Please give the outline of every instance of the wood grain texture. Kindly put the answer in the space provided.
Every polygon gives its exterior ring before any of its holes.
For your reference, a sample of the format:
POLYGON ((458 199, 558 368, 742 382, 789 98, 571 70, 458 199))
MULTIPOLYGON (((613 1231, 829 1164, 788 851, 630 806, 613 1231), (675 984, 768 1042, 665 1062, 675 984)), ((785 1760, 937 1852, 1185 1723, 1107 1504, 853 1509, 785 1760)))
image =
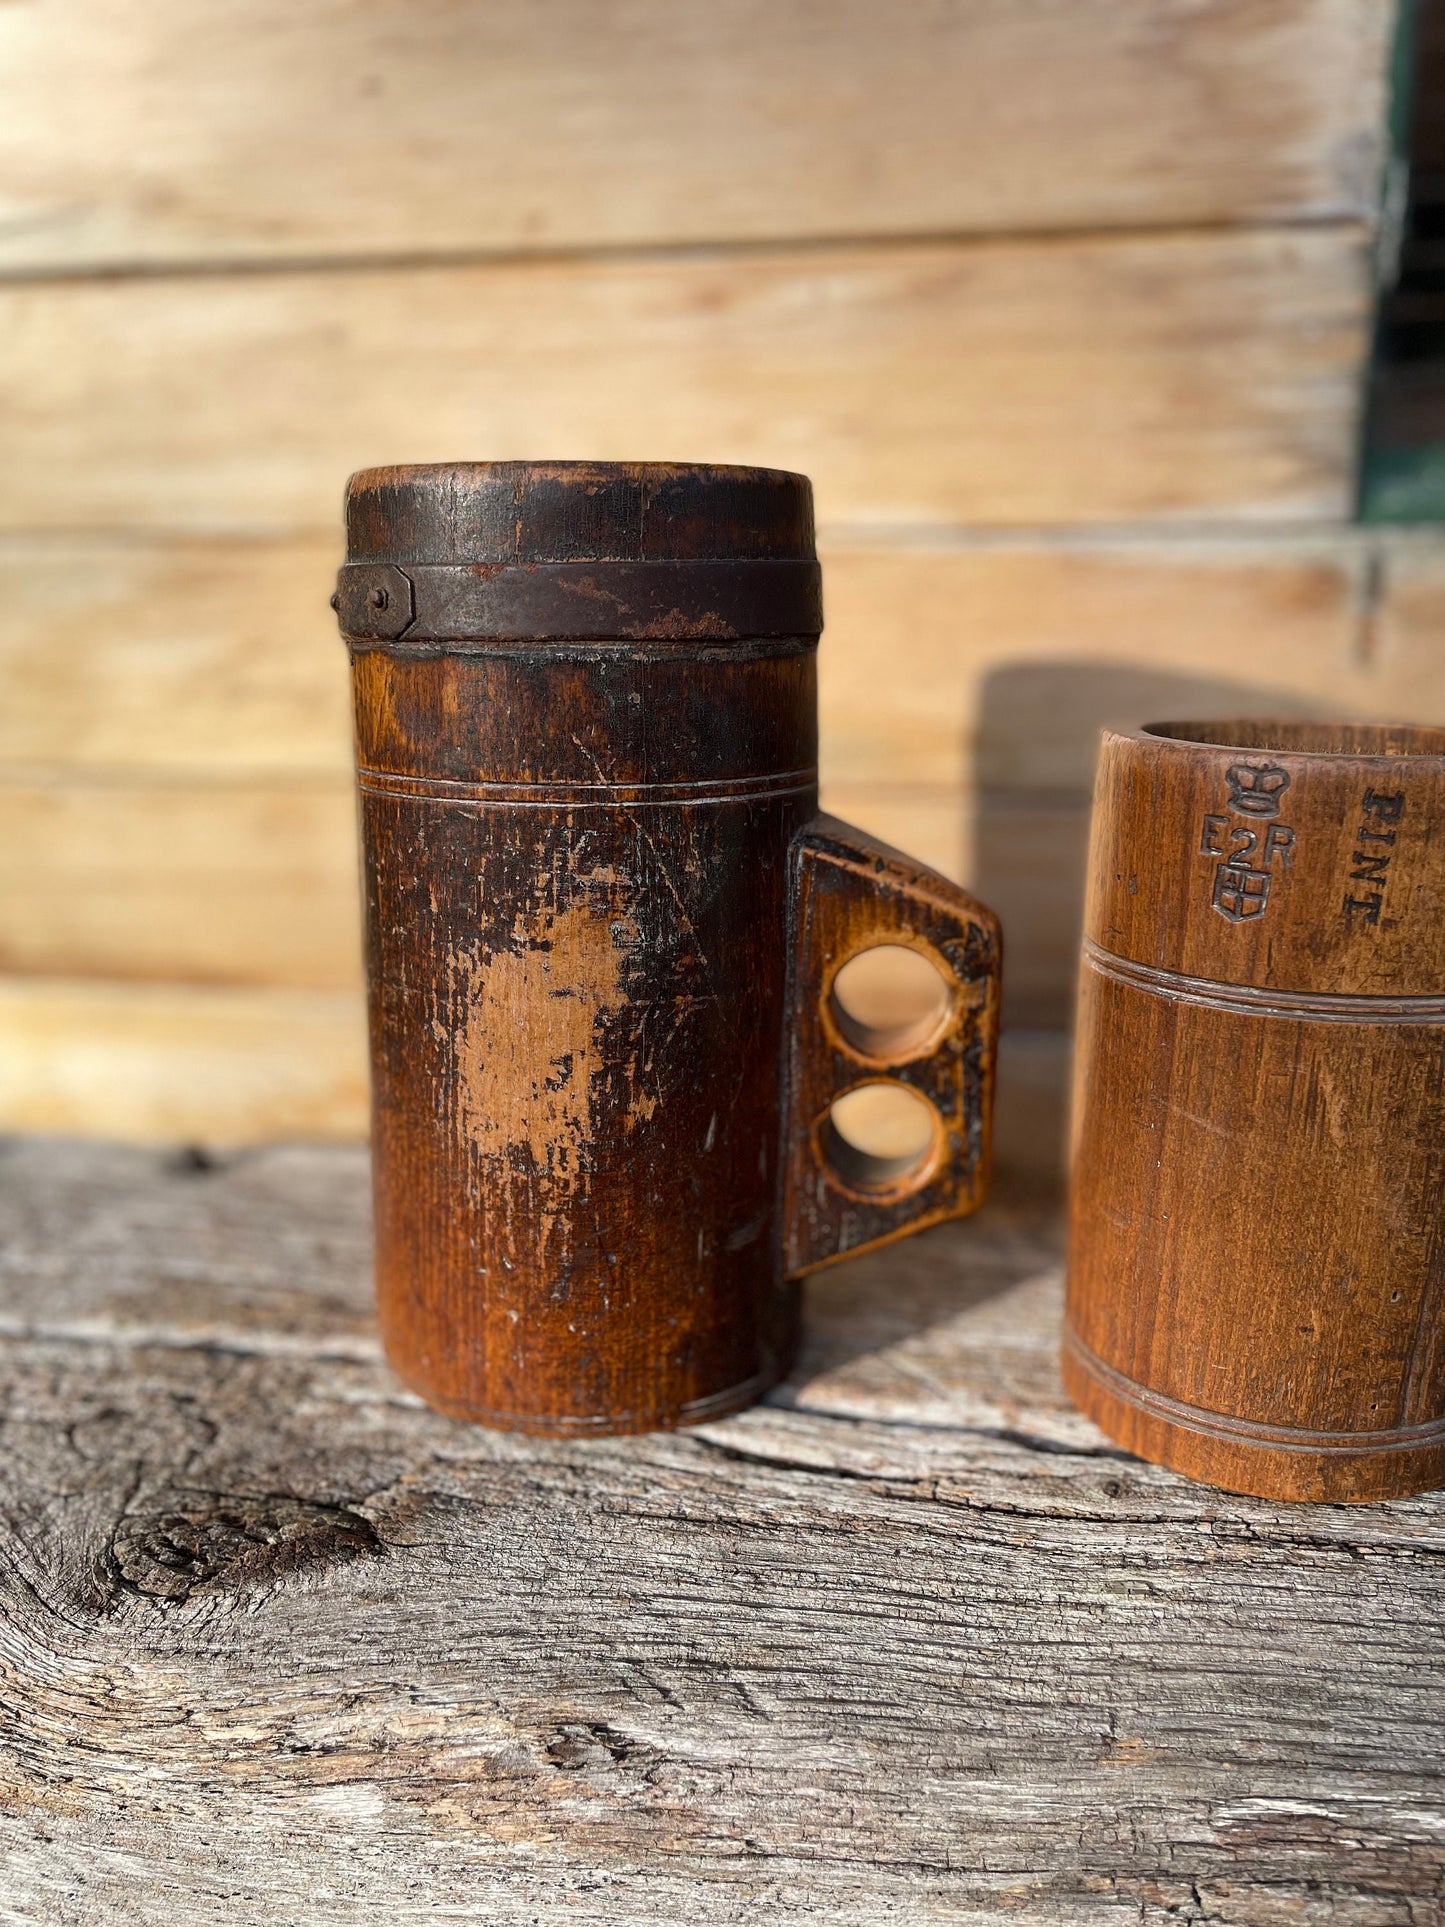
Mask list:
MULTIPOLYGON (((1426 720, 1445 709, 1445 686, 1434 647, 1445 604, 1445 546, 1438 537, 1342 528, 1303 533, 1039 532, 938 543, 821 539, 827 623, 819 660, 823 779, 881 788, 907 783, 1088 794, 1097 727, 1133 712, 1260 703, 1299 714, 1331 702, 1344 714, 1426 720)), ((180 775, 346 772, 352 760, 346 670, 327 603, 340 547, 335 535, 261 539, 0 534, 1 764, 180 775)))
POLYGON ((0 385, 0 428, 10 457, 0 475, 0 528, 279 533, 335 530, 340 477, 370 463, 486 456, 603 458, 657 450, 672 458, 799 468, 813 476, 823 522, 1065 524, 1114 520, 1339 518, 1349 507, 1359 380, 1369 325, 1369 266, 1362 232, 1329 228, 1116 238, 779 250, 728 256, 30 283, 0 290, 0 324, 10 344, 0 385))
MULTIPOLYGON (((1445 715, 1437 637, 1445 608, 1445 548, 1434 538, 1340 534, 987 540, 952 549, 833 547, 825 551, 826 629, 818 661, 824 806, 974 887, 1003 914, 1011 936, 1006 989, 1010 1022, 1061 1026, 1068 1021, 1082 897, 1082 842, 1097 731, 1105 722, 1167 713, 1249 709, 1429 721, 1445 715)), ((341 987, 358 981, 357 911, 345 663, 324 598, 336 555, 330 538, 253 541, 9 537, 0 549, 7 622, 0 634, 0 834, 11 968, 341 987)))
POLYGON ((817 813, 816 645, 820 619, 809 482, 789 472, 655 464, 473 463, 366 470, 350 480, 337 616, 351 655, 363 848, 380 1322, 388 1358, 404 1380, 442 1410, 512 1430, 594 1436, 692 1424, 752 1402, 785 1372, 795 1348, 798 1274, 978 1205, 986 1185, 998 992, 997 923, 959 887, 817 813), (856 953, 890 937, 917 944, 951 986, 946 1023, 912 1049, 866 1052, 830 1018, 833 973, 856 953), (879 1079, 916 1093, 933 1126, 926 1154, 894 1168, 852 1152, 832 1126, 833 1099, 879 1079))
POLYGON ((14 976, 0 978, 0 1129, 93 1134, 134 1141, 234 1145, 280 1138, 357 1140, 365 1136, 368 1120, 365 1020, 361 992, 215 988, 169 982, 136 983, 14 976))
POLYGON ((0 710, 0 767, 20 765, 112 776, 153 774, 209 781, 293 774, 348 774, 352 755, 346 664, 327 603, 341 549, 340 531, 327 537, 249 542, 20 534, 0 537, 0 672, 6 695, 0 710))
POLYGON ((1285 1499, 1369 1500, 1445 1484, 1445 1287, 1439 1202, 1445 1175, 1445 962, 1439 936, 1445 893, 1445 730, 1341 724, 1179 723, 1168 730, 1106 732, 1096 788, 1080 986, 1065 1380, 1088 1412, 1128 1447, 1219 1485, 1285 1499))
POLYGON ((1205 5, 1059 0, 1017 9, 984 1, 902 9, 885 24, 865 0, 775 7, 753 0, 597 7, 585 0, 396 8, 381 0, 290 9, 276 0, 229 0, 208 10, 205 34, 174 1, 86 0, 78 8, 27 0, 0 13, 0 266, 25 272, 221 261, 265 261, 961 230, 1064 229, 1373 214, 1385 116, 1381 79, 1392 11, 1384 0, 1211 0, 1205 5))
POLYGON ((88 1145, 20 1145, 0 1161, 6 1396, 0 1480, 10 1717, 3 1736, 6 1911, 17 1927, 305 1920, 320 1927, 439 1918, 583 1927, 612 1922, 1025 1921, 1045 1927, 1420 1927, 1445 1900, 1440 1834, 1442 1500, 1302 1511, 1208 1492, 1110 1449, 1064 1399, 1052 1362, 1060 1300, 1054 1223, 1020 1202, 823 1276, 809 1287, 809 1350, 772 1404, 690 1435, 590 1442, 510 1439, 443 1420, 400 1391, 380 1365, 370 1309, 362 1154, 267 1150, 214 1169, 88 1145))
POLYGON ((1437 537, 1400 540, 1343 528, 1317 532, 1193 533, 1102 531, 974 538, 951 546, 823 543, 826 624, 819 660, 823 779, 881 788, 941 784, 1034 797, 1088 798, 1100 727, 1123 717, 1235 710, 1429 720, 1445 703, 1445 680, 1432 649, 1445 583, 1445 544, 1437 537))
POLYGON ((183 784, 106 779, 78 782, 24 772, 0 786, 0 889, 7 911, 0 925, 0 967, 13 972, 123 977, 219 984, 276 984, 315 988, 352 988, 361 980, 354 786, 344 777, 183 784))
POLYGON ((636 464, 480 463, 373 469, 351 478, 338 616, 351 656, 364 869, 379 1317, 387 1356, 403 1380, 442 1410, 511 1430, 593 1436, 677 1426, 750 1404, 785 1371, 796 1342, 797 1292, 781 1262, 786 1105, 782 1087, 793 841, 816 812, 816 597, 803 635, 767 621, 740 637, 693 584, 728 564, 731 581, 815 573, 810 485, 801 475, 636 464), (543 606, 484 642, 446 614, 415 643, 427 582, 443 567, 514 609, 517 587, 541 586, 543 606), (661 569, 663 620, 640 625, 617 576, 661 569), (580 576, 585 623, 604 641, 557 641, 571 628, 580 576))
MULTIPOLYGON (((926 865, 828 815, 808 823, 789 852, 792 905, 784 1050, 788 1137, 785 1149, 783 1254, 787 1270, 800 1275, 932 1224, 969 1214, 986 1195, 992 1159, 992 1125, 999 1002, 1000 931, 991 910, 926 865), (912 1021, 859 1024, 837 992, 841 973, 863 955, 875 959, 880 949, 926 963, 940 994, 930 1013, 912 1021), (927 1114, 923 1148, 880 1155, 848 1137, 845 1107, 868 1106, 887 1092, 927 1114)), ((885 997, 876 1014, 896 1018, 899 1006, 885 997)))
MULTIPOLYGON (((236 778, 228 782, 157 782, 122 771, 88 779, 12 770, 0 777, 0 886, 7 912, 0 926, 0 969, 13 973, 56 974, 211 984, 346 989, 360 984, 360 903, 354 784, 344 776, 307 779, 236 778)), ((957 877, 971 814, 963 788, 910 789, 832 783, 821 791, 823 803, 896 847, 915 849, 923 861, 957 877)), ((994 847, 998 865, 1010 866, 1014 850, 994 847)), ((1049 883, 1058 871, 1043 855, 1049 883)), ((1039 872, 1018 873, 1022 888, 1039 872)))
POLYGON ((909 555, 843 551, 827 557, 828 624, 820 654, 821 764, 827 805, 967 882, 1000 913, 1008 937, 1004 1021, 1029 1027, 1067 1025, 1072 1011, 1090 790, 1100 728, 1129 719, 1236 713, 1432 722, 1445 717, 1445 683, 1437 644, 1445 601, 1445 555, 1436 536, 1381 542, 1346 534, 1248 544, 1215 538, 1108 539, 909 555))
MULTIPOLYGON (((214 988, 172 983, 133 983, 71 978, 0 977, 0 1129, 90 1135, 135 1143, 191 1142, 225 1148, 279 1139, 362 1140, 369 1123, 364 1009, 360 993, 214 988)), ((1056 1174, 1061 1165, 1068 1066, 1067 1039, 1059 1032, 1012 1031, 1002 1036, 995 1113, 995 1160, 1005 1172, 1056 1174)))

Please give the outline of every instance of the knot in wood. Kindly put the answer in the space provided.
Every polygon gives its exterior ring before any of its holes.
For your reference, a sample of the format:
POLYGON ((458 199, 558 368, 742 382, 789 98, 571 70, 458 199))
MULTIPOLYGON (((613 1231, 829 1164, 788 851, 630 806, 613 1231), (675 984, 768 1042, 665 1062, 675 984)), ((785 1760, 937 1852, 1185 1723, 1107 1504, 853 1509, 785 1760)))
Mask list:
POLYGON ((549 1763, 558 1771, 573 1772, 629 1766, 641 1761, 650 1762, 656 1758, 651 1749, 604 1722, 591 1721, 559 1725, 544 1750, 549 1763))
POLYGON ((338 1563, 362 1555, 379 1556, 383 1549, 369 1521, 351 1510, 276 1495, 238 1496, 197 1493, 178 1495, 169 1505, 122 1519, 111 1542, 115 1571, 121 1587, 150 1597, 181 1601, 198 1592, 215 1592, 274 1581, 308 1567, 338 1563))

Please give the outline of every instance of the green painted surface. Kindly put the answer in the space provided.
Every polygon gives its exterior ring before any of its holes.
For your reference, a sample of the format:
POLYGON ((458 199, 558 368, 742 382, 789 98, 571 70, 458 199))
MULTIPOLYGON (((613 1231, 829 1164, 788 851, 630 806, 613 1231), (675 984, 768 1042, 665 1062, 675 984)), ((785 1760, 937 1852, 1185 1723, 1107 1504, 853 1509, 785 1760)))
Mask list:
MULTIPOLYGON (((1357 515, 1366 524, 1427 524, 1445 521, 1445 443, 1423 443, 1417 446, 1385 445, 1378 439, 1373 418, 1372 400, 1375 378, 1382 367, 1381 332, 1377 329, 1372 355, 1358 478, 1357 515)), ((1408 145, 1414 100, 1418 22, 1421 0, 1399 0, 1390 63, 1390 158, 1382 180, 1382 216, 1385 222, 1402 218, 1388 206, 1392 186, 1408 167, 1408 145)))
POLYGON ((1366 448, 1360 494, 1359 519, 1366 524, 1425 524, 1445 522, 1445 443, 1409 448, 1366 448))

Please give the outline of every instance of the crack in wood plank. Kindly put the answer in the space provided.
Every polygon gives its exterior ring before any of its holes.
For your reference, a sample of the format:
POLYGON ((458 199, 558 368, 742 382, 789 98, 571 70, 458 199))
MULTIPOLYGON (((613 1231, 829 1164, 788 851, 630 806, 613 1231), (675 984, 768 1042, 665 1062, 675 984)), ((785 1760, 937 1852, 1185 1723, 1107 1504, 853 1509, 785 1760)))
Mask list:
POLYGON ((1054 1373, 1057 1233, 1046 1202, 1006 1198, 968 1226, 841 1269, 814 1293, 810 1354, 780 1400, 692 1433, 595 1442, 520 1439, 449 1422, 393 1388, 369 1338, 364 1161, 357 1152, 263 1150, 190 1174, 162 1153, 73 1144, 13 1144, 0 1159, 0 1262, 13 1322, 0 1379, 0 1819, 6 1923, 361 1923, 447 1919, 526 1924, 950 1922, 1102 1927, 1206 1920, 1242 1927, 1425 1927, 1445 1914, 1444 1653, 1445 1503, 1438 1495, 1366 1508, 1272 1506, 1203 1489, 1108 1450, 1063 1404, 1054 1373), (931 1386, 886 1366, 892 1355, 923 1360, 931 1386))

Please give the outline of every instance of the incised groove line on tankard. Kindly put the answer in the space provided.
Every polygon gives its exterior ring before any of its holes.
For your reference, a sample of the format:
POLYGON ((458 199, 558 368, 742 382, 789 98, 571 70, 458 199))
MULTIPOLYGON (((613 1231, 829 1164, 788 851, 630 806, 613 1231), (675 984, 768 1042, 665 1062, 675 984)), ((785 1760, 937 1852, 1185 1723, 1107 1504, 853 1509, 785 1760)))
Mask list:
POLYGON ((822 615, 809 483, 793 473, 711 465, 478 462, 373 469, 351 479, 337 611, 351 657, 365 871, 378 1301, 385 1354, 403 1378, 440 1409, 485 1423, 568 1436, 676 1427, 744 1406, 785 1375, 797 1350, 801 1273, 977 1206, 986 1182, 998 968, 996 920, 973 897, 902 854, 818 812, 816 650, 822 615), (981 1005, 944 1028, 925 1052, 859 1058, 827 1031, 831 972, 856 950, 917 939, 944 977, 980 978, 981 1005), (851 1165, 818 1125, 838 1097, 868 1078, 912 1086, 938 1122, 931 1154, 907 1171, 851 1165))

